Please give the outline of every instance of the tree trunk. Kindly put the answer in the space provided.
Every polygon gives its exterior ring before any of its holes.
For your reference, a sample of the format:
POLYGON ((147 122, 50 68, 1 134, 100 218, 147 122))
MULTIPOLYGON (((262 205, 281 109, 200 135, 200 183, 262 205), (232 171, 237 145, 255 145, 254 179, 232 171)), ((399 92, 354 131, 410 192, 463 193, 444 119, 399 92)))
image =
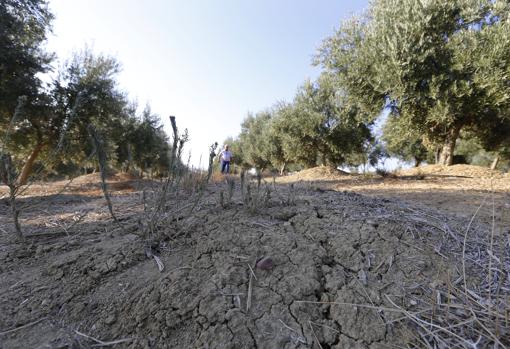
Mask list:
POLYGON ((419 166, 422 161, 422 160, 416 157, 414 158, 415 162, 414 166, 415 168, 419 167, 419 166))
POLYGON ((32 172, 34 163, 44 146, 44 144, 42 143, 38 143, 33 150, 28 159, 24 165, 18 180, 18 184, 20 185, 24 185, 27 183, 28 179, 32 172))
POLYGON ((145 167, 143 162, 141 162, 140 167, 140 178, 144 178, 144 175, 145 167))
POLYGON ((439 164, 449 166, 453 165, 453 159, 456 142, 460 132, 461 126, 454 126, 450 131, 447 136, 443 145, 440 156, 439 160, 439 164))
POLYGON ((128 143, 127 146, 127 151, 128 157, 127 161, 126 172, 130 172, 129 171, 131 167, 131 163, 133 159, 132 158, 132 153, 131 144, 128 143))
POLYGON ((490 167, 491 170, 496 170, 497 167, 500 159, 499 156, 499 154, 497 153, 490 167))
POLYGON ((283 163, 283 164, 280 168, 279 174, 280 172, 280 176, 283 176, 286 166, 286 163, 283 163))

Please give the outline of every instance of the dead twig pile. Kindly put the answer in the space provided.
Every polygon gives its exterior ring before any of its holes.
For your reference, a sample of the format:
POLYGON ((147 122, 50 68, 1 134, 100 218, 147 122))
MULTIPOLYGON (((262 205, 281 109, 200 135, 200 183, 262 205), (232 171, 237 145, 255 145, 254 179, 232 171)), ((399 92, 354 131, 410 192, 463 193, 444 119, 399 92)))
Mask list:
MULTIPOLYGON (((443 260, 444 267, 439 271, 435 280, 420 280, 418 276, 414 285, 404 286, 405 295, 398 299, 389 295, 385 295, 386 311, 391 309, 404 315, 393 322, 406 321, 414 331, 414 347, 435 348, 510 348, 510 239, 508 221, 504 219, 506 212, 501 212, 501 217, 497 221, 493 193, 492 218, 492 226, 477 224, 477 215, 490 197, 489 192, 467 224, 463 226, 453 217, 434 212, 428 212, 409 206, 404 202, 399 202, 400 212, 390 212, 381 207, 370 213, 360 212, 359 216, 350 218, 354 220, 373 221, 381 220, 397 222, 404 227, 400 242, 420 251, 431 250, 443 260), (412 237, 412 245, 404 240, 412 237), (498 228, 496 221, 501 222, 498 228)), ((381 306, 374 310, 382 310, 381 306)))
POLYGON ((510 240, 508 233, 504 233, 502 227, 496 236, 495 214, 493 205, 493 223, 490 231, 474 225, 476 215, 487 200, 484 200, 469 222, 464 231, 451 229, 444 219, 427 216, 414 209, 411 215, 406 215, 407 219, 434 227, 435 233, 440 232, 443 236, 443 242, 435 248, 435 252, 446 258, 451 269, 446 272, 447 279, 426 285, 419 285, 424 295, 411 302, 416 305, 410 310, 406 310, 387 295, 388 301, 396 308, 401 310, 417 332, 416 341, 426 348, 510 348, 510 240))

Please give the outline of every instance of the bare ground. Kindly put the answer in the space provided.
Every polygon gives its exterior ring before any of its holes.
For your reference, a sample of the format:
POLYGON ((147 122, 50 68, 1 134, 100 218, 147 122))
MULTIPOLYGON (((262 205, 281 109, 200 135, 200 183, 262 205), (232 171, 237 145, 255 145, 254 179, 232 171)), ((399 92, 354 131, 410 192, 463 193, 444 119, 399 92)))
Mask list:
POLYGON ((313 186, 340 191, 351 191, 375 197, 386 198, 399 198, 415 206, 435 208, 446 213, 450 213, 461 219, 469 220, 481 204, 485 202, 477 216, 486 223, 492 223, 493 209, 492 203, 494 199, 494 210, 496 214, 496 219, 505 219, 507 225, 510 221, 510 173, 504 173, 477 166, 463 165, 445 166, 431 165, 401 171, 396 174, 385 178, 375 175, 353 175, 323 167, 313 168, 293 175, 280 178, 278 183, 292 183, 298 182, 307 183, 313 186))
MULTIPOLYGON (((411 173, 392 179, 356 177, 343 174, 309 178, 283 178, 275 185, 252 186, 251 202, 243 198, 237 180, 232 200, 228 200, 228 183, 219 183, 209 186, 196 208, 190 212, 198 194, 182 191, 168 199, 164 211, 169 213, 157 228, 161 238, 150 242, 151 249, 162 261, 164 269, 160 272, 154 258, 147 254, 147 243, 139 237, 143 212, 143 190, 150 195, 160 184, 122 177, 112 178, 113 202, 120 224, 112 223, 94 175, 77 179, 60 194, 65 182, 33 185, 21 200, 27 207, 22 214, 22 225, 27 236, 25 244, 14 240, 6 199, 0 202, 0 348, 88 348, 95 345, 123 348, 385 348, 419 346, 420 328, 405 319, 405 312, 420 313, 439 290, 462 278, 461 258, 476 252, 477 245, 470 239, 467 253, 459 241, 481 201, 486 200, 471 226, 472 236, 488 240, 493 229, 502 266, 510 260, 506 239, 510 225, 507 217, 509 199, 508 176, 467 178, 429 174, 420 180, 411 173), (257 267, 257 260, 269 257, 273 263, 257 267)), ((482 266, 473 259, 467 263, 466 283, 478 283, 482 266)), ((510 345, 510 334, 503 323, 497 333, 502 346, 510 345)), ((481 246, 483 255, 489 243, 484 240, 481 246)), ((508 289, 508 280, 502 280, 503 290, 508 289)))

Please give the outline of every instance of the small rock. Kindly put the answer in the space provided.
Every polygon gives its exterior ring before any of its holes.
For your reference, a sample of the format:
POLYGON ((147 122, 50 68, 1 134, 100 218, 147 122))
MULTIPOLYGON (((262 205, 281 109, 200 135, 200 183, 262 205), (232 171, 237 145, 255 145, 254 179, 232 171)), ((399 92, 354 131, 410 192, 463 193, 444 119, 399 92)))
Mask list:
POLYGON ((366 286, 368 284, 367 280, 367 276, 366 272, 362 269, 358 272, 358 278, 362 283, 362 284, 366 286))
POLYGON ((74 311, 76 314, 80 314, 86 307, 85 303, 81 302, 78 302, 74 307, 74 311))
POLYGON ((68 242, 68 246, 73 247, 80 246, 81 242, 76 240, 73 240, 68 242))
POLYGON ((57 269, 56 273, 55 271, 54 279, 57 280, 61 279, 64 275, 64 271, 61 269, 57 269))
POLYGON ((36 250, 36 254, 37 256, 41 256, 43 254, 44 250, 44 249, 42 245, 39 245, 36 250))
POLYGON ((236 308, 240 309, 241 307, 241 300, 239 295, 235 295, 237 296, 234 296, 234 304, 235 308, 236 308))
POLYGON ((88 273, 92 278, 96 280, 100 278, 101 277, 101 273, 96 270, 89 270, 88 273))
POLYGON ((196 320, 197 320, 197 322, 203 325, 204 324, 207 322, 207 318, 203 316, 198 316, 196 320))
POLYGON ((101 274, 106 274, 111 271, 110 270, 110 269, 107 263, 108 262, 103 261, 99 261, 94 265, 95 270, 101 274))
POLYGON ((371 220, 370 219, 366 221, 366 223, 374 228, 378 228, 379 224, 380 223, 375 222, 377 221, 371 220))
POLYGON ((114 314, 110 314, 105 320, 105 324, 110 325, 112 325, 114 322, 115 324, 116 318, 114 314))
POLYGON ((270 270, 272 269, 274 265, 273 260, 269 257, 264 257, 258 261, 256 265, 257 267, 258 268, 262 270, 270 270))
POLYGON ((228 310, 225 315, 225 319, 228 321, 230 321, 233 317, 238 316, 241 314, 242 314, 240 309, 238 308, 233 308, 228 310))
POLYGON ((15 257, 19 259, 26 258, 30 256, 31 254, 32 253, 28 250, 20 250, 16 252, 15 257))
POLYGON ((106 261, 107 267, 109 271, 113 271, 117 269, 117 263, 114 257, 111 257, 106 261))

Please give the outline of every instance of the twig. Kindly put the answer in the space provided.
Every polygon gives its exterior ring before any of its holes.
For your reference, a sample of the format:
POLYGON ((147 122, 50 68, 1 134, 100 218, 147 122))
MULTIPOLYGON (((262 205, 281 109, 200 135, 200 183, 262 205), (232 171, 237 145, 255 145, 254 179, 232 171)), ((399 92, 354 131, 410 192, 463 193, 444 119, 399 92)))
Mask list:
POLYGON ((168 271, 167 273, 169 273, 179 270, 188 269, 192 269, 192 267, 184 266, 182 267, 175 268, 173 269, 168 271))
POLYGON ((501 343, 497 337, 481 322, 471 308, 470 310, 476 322, 485 330, 487 335, 488 335, 499 345, 503 348, 505 348, 505 345, 501 343))
POLYGON ((96 347, 98 347, 109 346, 121 343, 132 341, 135 339, 133 338, 128 338, 111 341, 106 342, 95 338, 75 330, 74 332, 78 335, 93 341, 97 343, 97 344, 91 346, 96 347))
POLYGON ((118 221, 113 211, 113 208, 108 189, 106 181, 107 169, 107 156, 104 147, 104 141, 91 123, 87 128, 93 142, 92 141, 96 153, 99 165, 101 182, 101 186, 108 208, 110 214, 114 221, 118 223, 118 221))
POLYGON ((248 289, 247 299, 246 310, 248 312, 251 306, 252 294, 252 279, 253 277, 251 273, 250 275, 248 289))
POLYGON ((489 195, 486 195, 483 200, 482 202, 475 212, 470 221, 466 229, 464 236, 462 252, 462 267, 464 283, 464 290, 467 296, 467 288, 466 273, 466 269, 465 260, 466 260, 465 256, 467 239, 468 233, 472 223, 481 208, 484 204, 488 196, 489 195))
POLYGON ((44 317, 37 320, 21 326, 19 327, 4 331, 0 332, 0 335, 4 335, 29 327, 41 322, 47 319, 47 317, 44 317))
POLYGON ((319 340, 316 335, 314 330, 312 326, 312 322, 308 320, 309 326, 316 341, 320 349, 324 349, 323 348, 319 340))
POLYGON ((330 302, 310 301, 295 301, 296 303, 313 304, 337 305, 358 307, 376 310, 379 311, 386 311, 391 312, 404 313, 405 311, 397 309, 378 306, 374 306, 363 304, 350 303, 342 302, 330 302))
POLYGON ((105 342, 92 345, 92 347, 103 347, 110 346, 121 343, 129 342, 134 340, 134 338, 124 338, 126 339, 121 339, 113 341, 105 342))
POLYGON ((25 281, 21 280, 17 282, 16 283, 9 287, 9 289, 12 289, 16 287, 21 283, 21 284, 25 281))
POLYGON ((252 268, 248 262, 247 264, 248 266, 251 272, 251 273, 255 279, 256 280, 258 280, 252 268))
POLYGON ((300 334, 301 333, 297 330, 292 328, 287 325, 280 319, 279 318, 279 322, 286 328, 296 333, 300 334))
POLYGON ((495 202, 494 193, 492 190, 492 178, 491 180, 492 202, 492 225, 490 239, 488 254, 490 255, 488 267, 488 287, 489 295, 488 293, 489 298, 488 305, 490 311, 490 307, 492 299, 492 290, 491 286, 492 282, 492 257, 498 258, 493 255, 494 238, 495 228, 495 202))
POLYGON ((159 270, 161 273, 164 269, 164 265, 160 258, 158 256, 154 255, 153 256, 153 257, 155 260, 159 270))
POLYGON ((387 294, 386 297, 391 304, 395 307, 400 310, 405 314, 419 326, 432 335, 436 338, 443 342, 445 341, 441 339, 436 336, 429 330, 428 330, 426 326, 428 326, 433 327, 450 335, 459 339, 462 343, 466 344, 470 344, 466 341, 467 340, 452 332, 447 329, 435 324, 431 322, 427 322, 423 320, 420 319, 414 315, 396 305, 387 294))

